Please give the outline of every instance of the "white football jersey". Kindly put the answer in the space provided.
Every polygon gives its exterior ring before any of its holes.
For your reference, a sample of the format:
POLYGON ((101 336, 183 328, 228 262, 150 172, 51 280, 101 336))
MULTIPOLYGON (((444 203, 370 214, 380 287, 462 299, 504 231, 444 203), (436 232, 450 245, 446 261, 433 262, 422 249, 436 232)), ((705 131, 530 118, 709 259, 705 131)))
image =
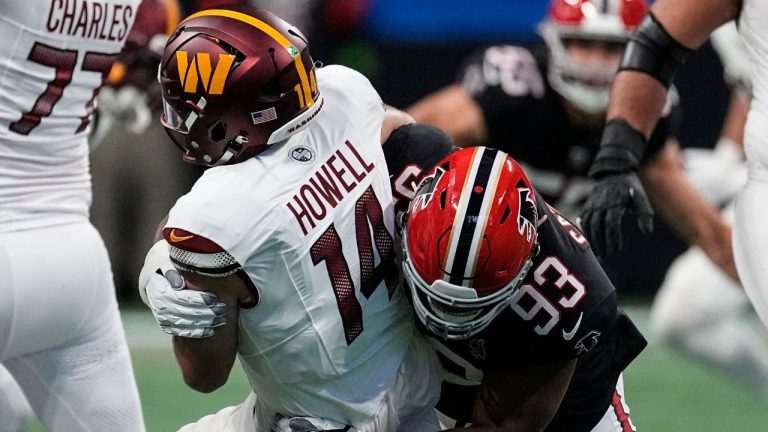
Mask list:
POLYGON ((0 3, 0 119, 0 231, 33 228, 87 218, 90 204, 90 183, 87 138, 94 97, 132 26, 140 0, 5 0, 0 3))
POLYGON ((171 229, 170 242, 182 242, 193 235, 174 235, 174 229, 206 238, 220 246, 240 263, 259 291, 259 305, 240 311, 239 356, 256 394, 268 405, 286 414, 309 414, 356 425, 372 419, 384 404, 385 390, 392 383, 415 328, 410 307, 400 289, 396 289, 397 272, 393 263, 393 201, 380 139, 384 110, 381 99, 365 77, 343 66, 326 66, 317 71, 319 98, 304 130, 246 162, 208 169, 188 194, 180 199, 171 211, 165 232, 171 229))
POLYGON ((762 170, 752 170, 752 174, 763 176, 762 180, 768 180, 768 1, 762 0, 744 0, 739 20, 739 31, 749 56, 751 64, 753 95, 745 131, 745 149, 748 161, 753 164, 760 166, 762 170))

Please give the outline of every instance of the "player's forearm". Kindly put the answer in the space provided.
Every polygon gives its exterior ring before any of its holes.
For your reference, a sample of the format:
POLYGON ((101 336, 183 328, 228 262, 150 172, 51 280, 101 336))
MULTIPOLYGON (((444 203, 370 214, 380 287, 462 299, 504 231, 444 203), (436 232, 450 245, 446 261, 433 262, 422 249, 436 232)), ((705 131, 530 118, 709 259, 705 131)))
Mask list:
POLYGON ((624 119, 631 127, 639 131, 648 139, 656 125, 666 102, 667 89, 658 81, 649 75, 633 71, 623 71, 617 74, 612 87, 612 94, 607 116, 608 121, 617 118, 624 119))
POLYGON ((417 122, 437 127, 449 134, 457 147, 469 147, 483 144, 487 138, 487 130, 482 110, 469 93, 459 85, 451 85, 421 100, 406 110, 417 122))
POLYGON ((643 178, 652 200, 662 215, 687 243, 700 247, 716 265, 733 278, 737 278, 731 248, 731 228, 724 220, 719 211, 707 202, 692 186, 674 157, 678 152, 665 148, 659 158, 672 160, 655 161, 644 169, 643 178))
POLYGON ((233 366, 237 351, 238 331, 238 315, 239 307, 236 302, 227 301, 226 325, 216 328, 213 336, 206 338, 188 338, 173 336, 173 342, 174 352, 182 372, 185 383, 191 388, 204 393, 212 392, 225 384, 233 366))
POLYGON ((561 403, 574 371, 577 360, 573 359, 550 364, 532 366, 512 371, 497 373, 489 372, 479 390, 473 411, 473 426, 451 429, 451 431, 500 432, 538 432, 544 430, 552 419, 561 403))
POLYGON ((683 63, 689 52, 699 47, 715 28, 737 16, 739 2, 735 0, 699 0, 695 1, 659 0, 652 6, 651 10, 635 31, 626 49, 611 91, 611 101, 608 109, 607 120, 619 118, 624 120, 635 129, 641 132, 648 138, 653 130, 664 107, 667 89, 671 83, 675 73, 683 63))

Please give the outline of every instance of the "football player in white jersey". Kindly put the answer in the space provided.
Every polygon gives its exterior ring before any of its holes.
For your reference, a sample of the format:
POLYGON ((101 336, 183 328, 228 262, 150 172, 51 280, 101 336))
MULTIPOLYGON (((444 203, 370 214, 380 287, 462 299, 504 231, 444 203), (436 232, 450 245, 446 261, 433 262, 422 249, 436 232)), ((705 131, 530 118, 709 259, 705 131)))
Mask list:
POLYGON ((595 191, 588 201, 582 222, 589 237, 615 236, 615 231, 605 231, 606 226, 619 226, 609 221, 621 218, 625 211, 637 214, 639 223, 649 218, 646 194, 637 179, 637 166, 648 136, 664 104, 666 90, 676 70, 689 52, 703 43, 712 31, 727 21, 735 19, 751 63, 753 94, 744 134, 745 151, 748 163, 748 179, 736 202, 733 243, 738 273, 747 294, 763 322, 768 325, 768 291, 764 285, 768 279, 767 253, 764 245, 768 235, 768 226, 763 222, 768 205, 768 70, 768 2, 757 0, 658 0, 634 34, 625 52, 621 66, 613 85, 608 113, 608 125, 604 134, 601 149, 591 169, 591 175, 599 181, 595 191))
MULTIPOLYGON (((751 319, 749 300, 740 284, 715 267, 699 248, 692 246, 671 265, 652 305, 650 317, 650 326, 659 342, 666 343, 683 352, 703 360, 740 379, 742 383, 768 396, 768 338, 759 323, 751 319)), ((731 102, 720 139, 714 149, 690 148, 681 151, 686 173, 692 184, 710 203, 724 209, 723 214, 728 223, 733 223, 734 199, 747 180, 747 167, 743 157, 743 132, 749 106, 749 64, 735 24, 730 22, 713 33, 712 42, 723 63, 725 80, 731 88, 731 102)))
POLYGON ((237 355, 254 390, 243 404, 223 410, 185 427, 184 431, 260 431, 289 430, 310 420, 292 417, 323 417, 322 431, 351 427, 363 432, 439 430, 434 408, 439 392, 439 367, 435 355, 418 335, 406 297, 397 287, 398 273, 395 265, 393 202, 382 144, 393 130, 413 121, 404 113, 386 108, 368 80, 356 71, 340 66, 316 67, 302 32, 271 13, 246 6, 199 11, 181 23, 167 41, 159 72, 164 104, 162 123, 186 161, 211 166, 190 191, 176 202, 162 231, 164 239, 151 248, 139 283, 143 297, 163 329, 174 335, 173 346, 186 383, 198 391, 211 392, 225 383, 237 355))
POLYGON ((137 390, 115 296, 109 260, 101 238, 89 221, 91 194, 87 141, 94 98, 131 28, 140 0, 63 1, 32 0, 0 2, 0 103, 0 291, 4 300, 0 306, 0 363, 8 369, 24 393, 42 424, 48 431, 144 431, 144 427, 137 390))

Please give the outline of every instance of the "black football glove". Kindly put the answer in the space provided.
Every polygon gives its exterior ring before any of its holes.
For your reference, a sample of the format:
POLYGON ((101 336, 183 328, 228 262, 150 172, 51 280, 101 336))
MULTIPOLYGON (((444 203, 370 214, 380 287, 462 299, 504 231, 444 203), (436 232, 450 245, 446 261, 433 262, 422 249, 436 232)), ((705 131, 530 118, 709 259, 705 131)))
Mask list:
POLYGON ((622 249, 623 243, 621 225, 625 213, 634 214, 641 232, 647 234, 653 231, 653 211, 637 174, 637 170, 645 148, 645 139, 641 133, 630 126, 623 119, 614 119, 606 125, 602 138, 601 147, 588 174, 598 182, 582 209, 581 226, 597 256, 604 256, 622 249))

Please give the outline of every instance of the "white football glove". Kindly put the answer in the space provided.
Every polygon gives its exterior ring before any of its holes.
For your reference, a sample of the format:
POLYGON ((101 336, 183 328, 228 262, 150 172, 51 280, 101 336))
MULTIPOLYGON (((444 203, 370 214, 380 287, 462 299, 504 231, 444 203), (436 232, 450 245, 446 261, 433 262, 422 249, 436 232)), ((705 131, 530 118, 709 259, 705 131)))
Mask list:
POLYGON ((163 239, 152 247, 148 253, 139 279, 139 290, 143 301, 149 307, 162 330, 172 335, 191 338, 204 338, 213 336, 215 328, 225 324, 226 304, 219 301, 215 294, 208 292, 186 289, 184 279, 173 266, 168 257, 167 243, 163 239))
POLYGON ((270 432, 358 432, 358 429, 348 425, 327 419, 315 417, 281 417, 273 425, 270 432))

